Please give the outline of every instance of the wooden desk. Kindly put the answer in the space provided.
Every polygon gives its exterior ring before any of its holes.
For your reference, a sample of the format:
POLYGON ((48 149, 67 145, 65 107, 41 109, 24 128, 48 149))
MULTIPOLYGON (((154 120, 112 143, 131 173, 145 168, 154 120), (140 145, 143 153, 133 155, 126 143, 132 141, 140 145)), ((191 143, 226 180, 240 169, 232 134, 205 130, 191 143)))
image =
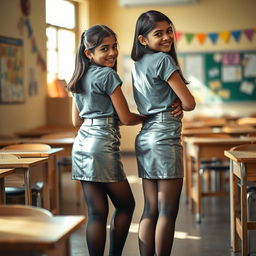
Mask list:
POLYGON ((223 119, 217 119, 215 120, 210 120, 190 121, 183 122, 182 126, 184 127, 182 128, 199 128, 216 127, 222 127, 228 124, 227 120, 223 119))
POLYGON ((256 182, 256 152, 234 151, 225 151, 224 153, 230 160, 230 196, 231 208, 230 207, 231 214, 231 246, 236 253, 239 250, 238 245, 238 236, 241 240, 242 250, 242 256, 248 256, 247 239, 247 231, 249 230, 256 229, 256 221, 252 221, 248 222, 247 217, 247 183, 253 181, 251 182, 256 182), (240 180, 240 207, 239 206, 238 197, 238 188, 237 184, 240 180), (239 208, 240 208, 241 214, 241 220, 238 215, 239 208))
POLYGON ((186 137, 183 139, 184 147, 184 153, 185 161, 186 165, 184 166, 185 170, 185 184, 186 192, 191 210, 193 211, 194 202, 196 206, 196 217, 198 222, 202 221, 201 220, 201 201, 203 194, 201 190, 201 182, 199 170, 200 170, 200 160, 205 159, 210 159, 214 157, 219 159, 226 160, 224 155, 224 151, 229 149, 234 146, 247 143, 256 142, 256 137, 247 137, 241 138, 237 137, 227 138, 213 138, 191 137, 186 137), (192 178, 192 173, 193 167, 192 161, 193 157, 195 160, 195 178, 196 186, 194 186, 192 178))
POLYGON ((14 173, 6 177, 5 180, 6 186, 19 187, 25 187, 25 204, 32 205, 32 200, 31 189, 32 185, 39 181, 44 181, 43 194, 43 199, 44 197, 43 204, 44 208, 50 209, 49 197, 48 170, 48 158, 20 158, 18 159, 1 159, 0 164, 0 168, 11 168, 16 169, 14 173))
POLYGON ((48 174, 49 180, 50 198, 52 198, 52 204, 50 208, 53 214, 58 215, 59 213, 59 186, 60 182, 59 179, 59 174, 57 164, 57 158, 59 154, 63 151, 63 148, 52 148, 51 150, 47 151, 38 151, 18 150, 20 151, 12 150, 0 150, 0 154, 11 154, 16 155, 23 158, 39 158, 43 157, 43 158, 47 157, 48 159, 48 174))
POLYGON ((14 169, 0 169, 0 204, 5 204, 5 180, 4 182, 5 177, 13 173, 14 173, 14 169))
POLYGON ((16 256, 23 255, 27 255, 26 252, 30 251, 44 253, 50 256, 66 256, 71 255, 69 245, 69 238, 75 231, 85 223, 85 216, 56 216, 47 218, 33 217, 32 216, 26 217, 23 216, 19 217, 12 217, 0 216, 0 254, 6 256, 11 253, 16 256))
POLYGON ((69 127, 65 126, 43 125, 45 126, 42 126, 31 129, 25 130, 24 131, 16 132, 16 135, 19 137, 26 137, 26 138, 30 137, 38 138, 44 135, 57 132, 68 132, 77 131, 77 128, 75 128, 72 126, 69 127))
POLYGON ((208 134, 209 138, 211 134, 216 135, 222 134, 234 136, 240 136, 245 135, 256 134, 256 128, 251 126, 237 126, 236 127, 232 127, 212 128, 208 127, 202 128, 198 128, 190 129, 192 128, 186 129, 186 128, 182 130, 182 136, 201 136, 201 137, 205 135, 206 137, 208 134))

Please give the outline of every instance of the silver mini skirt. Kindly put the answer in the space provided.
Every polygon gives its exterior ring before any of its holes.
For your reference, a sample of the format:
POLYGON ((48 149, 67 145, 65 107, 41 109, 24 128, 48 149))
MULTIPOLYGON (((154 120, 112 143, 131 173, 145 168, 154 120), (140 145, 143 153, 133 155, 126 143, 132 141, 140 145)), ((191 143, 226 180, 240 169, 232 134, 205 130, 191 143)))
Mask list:
POLYGON ((145 179, 162 179, 183 178, 182 148, 180 140, 182 125, 180 119, 171 115, 170 112, 162 112, 157 114, 149 116, 149 117, 144 124, 140 132, 136 137, 135 146, 136 155, 138 167, 138 176, 145 179))
POLYGON ((112 117, 105 117, 107 118, 85 119, 79 130, 74 142, 72 152, 72 179, 77 180, 100 182, 116 182, 125 180, 126 178, 120 156, 120 137, 119 124, 118 120, 112 117))

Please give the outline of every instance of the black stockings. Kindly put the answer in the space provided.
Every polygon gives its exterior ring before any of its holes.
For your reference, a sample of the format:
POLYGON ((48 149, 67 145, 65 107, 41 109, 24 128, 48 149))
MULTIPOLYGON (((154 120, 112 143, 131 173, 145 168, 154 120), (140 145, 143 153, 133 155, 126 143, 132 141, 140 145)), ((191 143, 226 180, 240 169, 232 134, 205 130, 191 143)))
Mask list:
POLYGON ((182 188, 183 179, 152 180, 143 179, 144 203, 144 211, 140 222, 139 233, 139 240, 140 254, 143 256, 170 256, 174 237, 176 219, 179 207, 179 201, 182 188))
POLYGON ((107 183, 87 182, 81 181, 88 209, 88 219, 86 235, 87 243, 90 256, 103 256, 105 247, 106 237, 106 227, 109 208, 108 203, 108 195, 115 208, 115 211, 112 218, 110 228, 110 248, 109 255, 113 256, 117 256, 121 255, 127 235, 128 235, 130 225, 135 205, 135 202, 129 185, 127 181, 121 182, 107 183))

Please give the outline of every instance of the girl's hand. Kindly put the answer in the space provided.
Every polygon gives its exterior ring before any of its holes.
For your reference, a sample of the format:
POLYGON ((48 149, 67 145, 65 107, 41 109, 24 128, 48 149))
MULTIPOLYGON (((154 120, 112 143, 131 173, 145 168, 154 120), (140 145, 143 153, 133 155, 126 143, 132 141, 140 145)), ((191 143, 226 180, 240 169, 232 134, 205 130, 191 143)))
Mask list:
POLYGON ((172 115, 179 118, 180 119, 184 118, 183 117, 183 111, 180 100, 179 99, 175 101, 172 105, 173 108, 175 108, 171 113, 172 115))

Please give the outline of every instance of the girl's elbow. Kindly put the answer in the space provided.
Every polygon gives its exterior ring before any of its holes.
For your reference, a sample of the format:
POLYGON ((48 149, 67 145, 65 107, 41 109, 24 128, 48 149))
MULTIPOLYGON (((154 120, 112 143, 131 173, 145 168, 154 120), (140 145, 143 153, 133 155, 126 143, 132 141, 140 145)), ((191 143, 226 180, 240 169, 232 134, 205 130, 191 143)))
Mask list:
POLYGON ((127 119, 123 119, 125 120, 120 120, 122 125, 126 125, 126 126, 131 124, 131 122, 127 119))
POLYGON ((194 101, 192 101, 190 102, 184 106, 183 105, 183 110, 187 111, 191 111, 195 109, 196 105, 196 102, 194 101))

